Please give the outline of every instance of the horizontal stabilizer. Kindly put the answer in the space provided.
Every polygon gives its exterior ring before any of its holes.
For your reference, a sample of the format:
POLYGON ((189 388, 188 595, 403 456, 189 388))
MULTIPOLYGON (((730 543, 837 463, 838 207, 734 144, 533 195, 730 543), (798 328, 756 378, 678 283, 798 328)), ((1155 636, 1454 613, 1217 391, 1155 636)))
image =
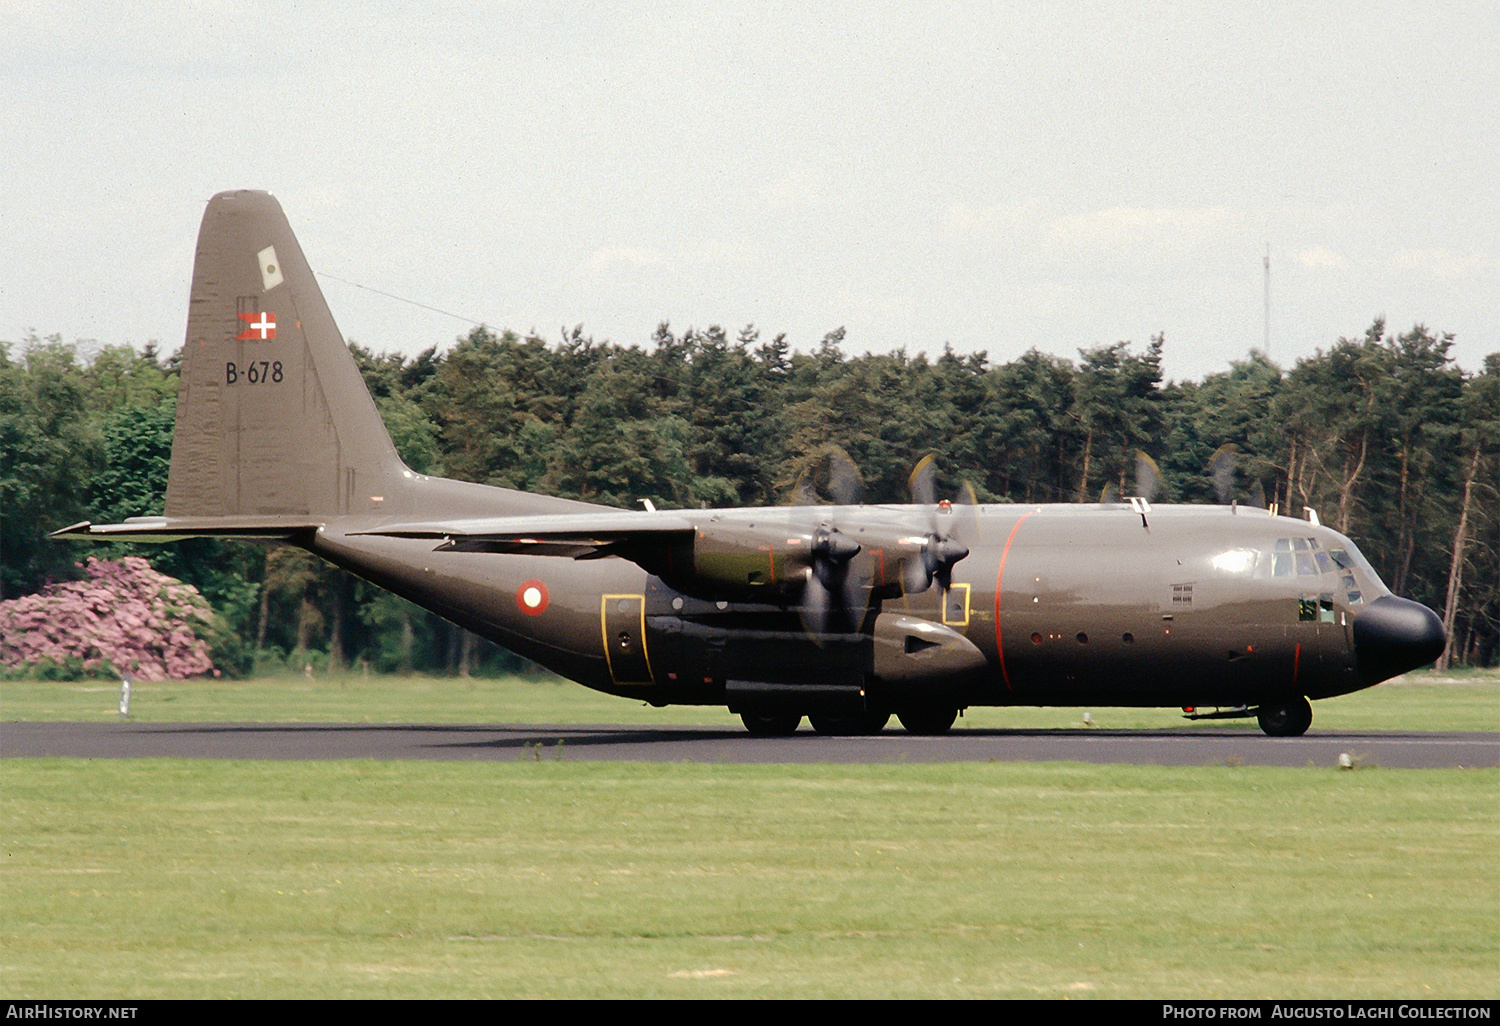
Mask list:
POLYGON ((162 543, 202 537, 220 537, 253 540, 294 541, 323 527, 323 521, 293 516, 264 515, 235 517, 149 517, 131 518, 122 524, 96 525, 86 521, 52 532, 52 537, 65 537, 101 541, 117 541, 162 543))

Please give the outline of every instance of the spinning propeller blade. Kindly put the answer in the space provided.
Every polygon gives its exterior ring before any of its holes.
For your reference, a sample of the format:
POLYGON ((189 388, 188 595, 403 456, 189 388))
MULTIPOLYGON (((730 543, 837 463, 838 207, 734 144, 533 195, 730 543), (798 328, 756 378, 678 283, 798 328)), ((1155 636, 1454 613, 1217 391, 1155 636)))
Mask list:
POLYGON ((828 445, 821 448, 800 473, 792 490, 791 504, 802 506, 822 505, 824 501, 819 494, 819 481, 835 505, 856 505, 861 502, 865 483, 856 464, 844 449, 835 445, 828 445))
POLYGON ((1150 503, 1154 501, 1161 490, 1162 476, 1156 462, 1144 451, 1138 450, 1136 455, 1135 474, 1135 494, 1150 503))
POLYGON ((1238 461, 1237 448, 1232 442, 1220 447, 1212 456, 1208 465, 1208 471, 1213 480, 1216 492, 1221 504, 1227 504, 1234 484, 1238 461))
MULTIPOLYGON (((954 537, 955 529, 960 527, 953 512, 953 502, 936 500, 936 484, 935 457, 929 453, 917 463, 908 480, 914 504, 934 506, 929 522, 929 530, 916 557, 908 560, 903 570, 903 587, 907 594, 918 594, 926 590, 936 579, 945 589, 951 586, 952 567, 969 554, 969 548, 954 537)), ((960 492, 960 503, 970 510, 966 521, 974 520, 975 495, 971 485, 966 482, 960 492)))
POLYGON ((812 560, 803 592, 801 612, 805 629, 814 634, 827 633, 832 621, 832 613, 836 608, 842 618, 842 626, 850 630, 856 629, 863 618, 863 582, 851 562, 861 550, 861 545, 825 521, 815 532, 811 547, 812 560))

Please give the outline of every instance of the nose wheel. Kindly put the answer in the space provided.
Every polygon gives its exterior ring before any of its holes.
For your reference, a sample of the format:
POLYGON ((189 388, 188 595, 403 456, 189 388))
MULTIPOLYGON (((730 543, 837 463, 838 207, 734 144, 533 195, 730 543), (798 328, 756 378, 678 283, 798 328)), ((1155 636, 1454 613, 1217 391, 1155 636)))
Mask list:
POLYGON ((1257 712, 1257 721, 1264 734, 1275 737, 1295 737, 1303 735, 1311 725, 1313 714, 1310 702, 1304 697, 1300 696, 1294 699, 1260 706, 1257 712))

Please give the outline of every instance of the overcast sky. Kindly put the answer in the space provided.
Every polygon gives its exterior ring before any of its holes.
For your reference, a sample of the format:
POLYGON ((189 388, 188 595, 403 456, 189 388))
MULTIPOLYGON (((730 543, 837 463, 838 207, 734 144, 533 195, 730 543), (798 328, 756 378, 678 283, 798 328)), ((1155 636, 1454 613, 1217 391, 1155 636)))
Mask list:
POLYGON ((221 189, 262 188, 278 195, 316 271, 321 282, 344 335, 378 351, 448 346, 466 323, 377 295, 373 288, 492 325, 556 338, 563 324, 621 344, 646 344, 655 326, 755 325, 805 350, 844 325, 847 351, 983 351, 1003 363, 1033 347, 1076 359, 1078 349, 1165 333, 1168 377, 1202 378, 1264 343, 1263 257, 1271 247, 1271 357, 1283 365, 1366 329, 1374 318, 1455 333, 1457 361, 1471 371, 1500 346, 1500 3, 1228 3, 609 3, 197 2, 61 3, 0 1, 0 176, 0 338, 19 342, 28 330, 111 343, 182 345, 195 234, 207 198, 221 189))

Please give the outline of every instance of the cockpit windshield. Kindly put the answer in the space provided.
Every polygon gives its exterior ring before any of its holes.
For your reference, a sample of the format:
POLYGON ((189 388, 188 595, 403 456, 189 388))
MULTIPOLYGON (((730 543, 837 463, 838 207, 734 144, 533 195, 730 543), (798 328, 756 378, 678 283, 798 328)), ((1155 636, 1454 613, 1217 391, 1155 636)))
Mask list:
POLYGON ((1336 544, 1325 548, 1319 538, 1303 536, 1276 539, 1271 554, 1271 572, 1273 577, 1320 577, 1319 587, 1328 587, 1335 579, 1351 606, 1361 605, 1365 600, 1361 578, 1367 579, 1372 587, 1378 580, 1378 576, 1352 543, 1336 544))

